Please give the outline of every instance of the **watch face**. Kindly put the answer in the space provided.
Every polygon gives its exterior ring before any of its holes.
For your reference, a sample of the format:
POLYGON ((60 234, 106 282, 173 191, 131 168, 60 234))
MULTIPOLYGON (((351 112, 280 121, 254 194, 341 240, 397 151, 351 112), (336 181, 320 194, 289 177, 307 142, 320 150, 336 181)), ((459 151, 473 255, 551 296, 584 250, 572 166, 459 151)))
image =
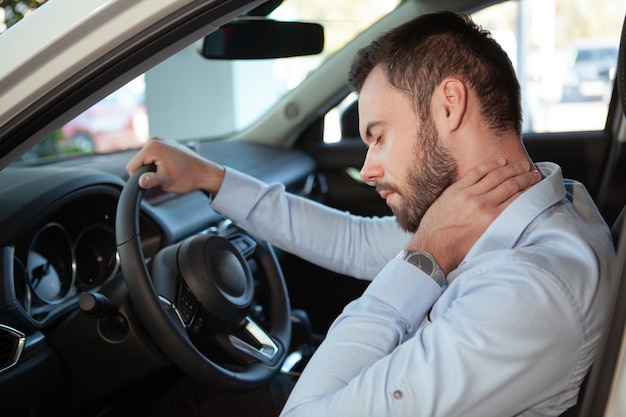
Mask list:
POLYGON ((427 256, 421 253, 417 253, 410 256, 410 262, 413 263, 426 273, 430 275, 434 272, 434 266, 432 260, 427 256))
POLYGON ((434 258, 426 252, 416 251, 410 251, 404 250, 398 254, 396 258, 404 260, 414 265, 427 274, 440 286, 444 285, 446 278, 443 272, 439 267, 434 258))

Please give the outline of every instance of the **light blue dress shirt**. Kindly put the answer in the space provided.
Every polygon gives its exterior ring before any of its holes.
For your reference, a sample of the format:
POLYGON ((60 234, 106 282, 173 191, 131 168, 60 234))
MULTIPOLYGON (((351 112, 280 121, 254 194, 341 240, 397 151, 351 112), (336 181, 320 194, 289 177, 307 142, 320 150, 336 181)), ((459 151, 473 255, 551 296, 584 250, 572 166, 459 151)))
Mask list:
POLYGON ((281 416, 345 417, 420 416, 504 417, 509 416, 557 416, 575 403, 581 381, 592 363, 609 301, 610 273, 615 254, 608 229, 583 185, 563 179, 559 166, 544 162, 537 165, 545 178, 514 201, 490 226, 472 248, 458 268, 448 275, 448 287, 444 292, 427 275, 409 263, 394 258, 411 236, 398 228, 393 218, 368 218, 353 216, 284 192, 282 185, 266 185, 228 168, 222 189, 213 201, 213 208, 252 234, 290 252, 333 271, 373 280, 361 297, 348 305, 330 328, 326 338, 302 374, 281 416))

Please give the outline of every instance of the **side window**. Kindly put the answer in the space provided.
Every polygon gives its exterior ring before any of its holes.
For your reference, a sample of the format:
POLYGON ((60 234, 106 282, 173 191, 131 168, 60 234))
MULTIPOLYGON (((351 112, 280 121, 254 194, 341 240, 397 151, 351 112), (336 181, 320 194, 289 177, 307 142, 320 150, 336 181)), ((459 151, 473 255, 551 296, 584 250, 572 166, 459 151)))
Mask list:
POLYGON ((323 138, 325 143, 335 143, 341 140, 361 140, 359 130, 358 118, 357 99, 356 94, 351 93, 335 107, 328 111, 324 117, 324 131, 323 138))
MULTIPOLYGON (((524 119, 523 132, 530 133, 603 130, 606 123, 609 103, 613 89, 620 33, 626 7, 626 0, 533 0, 515 1, 511 0, 482 9, 472 15, 476 23, 491 31, 494 37, 508 54, 516 70, 522 91, 524 119)), ((324 142, 332 142, 355 138, 353 128, 348 135, 342 134, 341 122, 344 117, 355 118, 354 109, 350 105, 355 99, 351 96, 326 115, 324 142)))
POLYGON ((490 31, 507 52, 516 70, 522 90, 524 114, 524 131, 537 133, 550 132, 603 130, 607 119, 608 107, 613 88, 620 33, 626 7, 625 0, 527 0, 505 2, 487 8, 473 14, 474 21, 490 31))

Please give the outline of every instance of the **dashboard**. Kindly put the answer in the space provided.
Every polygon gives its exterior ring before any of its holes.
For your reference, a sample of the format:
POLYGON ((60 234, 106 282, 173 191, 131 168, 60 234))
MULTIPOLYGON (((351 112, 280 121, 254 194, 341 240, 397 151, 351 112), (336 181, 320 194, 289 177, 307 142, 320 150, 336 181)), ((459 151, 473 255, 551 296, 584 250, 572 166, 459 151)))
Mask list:
MULTIPOLYGON (((118 198, 127 176, 124 167, 134 152, 124 152, 114 155, 89 157, 40 167, 12 167, 0 173, 0 200, 3 206, 0 222, 5 232, 0 241, 0 246, 9 246, 13 251, 13 288, 15 300, 24 313, 37 323, 44 325, 68 304, 73 304, 80 294, 95 289, 120 272, 115 237, 115 215, 118 198)), ((209 209, 207 197, 200 193, 193 193, 187 196, 178 196, 158 191, 146 192, 141 221, 141 238, 146 258, 150 258, 161 247, 201 231, 219 222, 221 217, 209 209)), ((222 154, 227 163, 268 181, 280 181, 296 188, 310 173, 314 163, 302 155, 260 146, 222 143, 221 147, 206 145, 212 156, 222 154), (286 178, 277 177, 281 170, 262 172, 268 158, 275 162, 280 156, 286 178), (229 157, 237 155, 236 160, 229 157)))

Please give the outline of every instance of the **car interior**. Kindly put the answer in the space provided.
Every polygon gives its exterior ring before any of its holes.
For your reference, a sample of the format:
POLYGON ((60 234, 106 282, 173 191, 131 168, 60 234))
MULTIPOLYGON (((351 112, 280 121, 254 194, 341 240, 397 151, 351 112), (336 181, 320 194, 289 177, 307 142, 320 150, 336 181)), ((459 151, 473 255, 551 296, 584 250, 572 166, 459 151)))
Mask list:
MULTIPOLYGON (((388 206, 357 176, 367 150, 359 138, 357 104, 346 83, 346 72, 356 51, 377 34, 420 14, 441 9, 478 13, 500 3, 508 8, 494 19, 494 34, 522 2, 463 0, 399 0, 331 52, 312 70, 299 68, 299 60, 286 70, 304 74, 296 87, 289 87, 263 113, 239 129, 236 115, 226 114, 227 103, 205 104, 215 87, 207 75, 191 76, 212 66, 232 77, 239 71, 250 85, 265 83, 243 67, 252 60, 314 57, 329 47, 331 33, 324 21, 281 21, 272 14, 291 0, 251 1, 225 0, 175 12, 118 44, 33 102, 25 111, 4 117, 0 93, 0 279, 0 413, 4 416, 114 416, 138 411, 137 397, 149 401, 172 381, 186 374, 221 389, 252 390, 266 383, 279 372, 296 379, 335 317, 367 287, 367 281, 336 274, 256 238, 210 208, 210 196, 198 191, 183 195, 138 188, 136 175, 130 179, 125 168, 138 146, 100 152, 99 140, 127 141, 101 128, 94 135, 81 126, 62 138, 63 125, 92 122, 88 109, 114 123, 114 116, 96 105, 143 76, 146 86, 160 84, 163 91, 147 92, 141 101, 128 101, 133 117, 120 123, 126 134, 136 132, 150 116, 150 135, 171 136, 201 155, 269 183, 280 183, 291 192, 347 212, 368 216, 389 215, 388 206), (189 119, 202 120, 205 112, 219 114, 196 131, 189 119), (197 91, 202 93, 186 115, 182 103, 197 91), (287 37, 302 40, 295 45, 283 42, 287 37), (175 124, 191 133, 178 134, 175 124), (336 139, 326 140, 332 127, 336 139)), ((607 321, 597 358, 583 385, 578 404, 563 416, 626 416, 626 328, 626 245, 624 240, 626 193, 626 23, 624 19, 616 67, 601 79, 609 84, 600 128, 586 129, 541 128, 546 110, 547 97, 528 104, 543 109, 529 114, 523 141, 535 161, 555 161, 567 176, 585 184, 614 235, 617 253, 611 305, 607 307, 607 321)), ((573 123, 587 113, 564 99, 557 108, 573 123)), ((0 63, 0 90, 20 84, 17 72, 4 77, 0 63)), ((24 36, 18 24, 1 35, 12 41, 24 36)), ((258 106, 256 94, 243 94, 249 108, 258 106)), ((529 90, 538 79, 529 69, 529 90)), ((44 7, 54 11, 54 1, 44 7)), ((34 19, 46 16, 37 10, 34 19)))

